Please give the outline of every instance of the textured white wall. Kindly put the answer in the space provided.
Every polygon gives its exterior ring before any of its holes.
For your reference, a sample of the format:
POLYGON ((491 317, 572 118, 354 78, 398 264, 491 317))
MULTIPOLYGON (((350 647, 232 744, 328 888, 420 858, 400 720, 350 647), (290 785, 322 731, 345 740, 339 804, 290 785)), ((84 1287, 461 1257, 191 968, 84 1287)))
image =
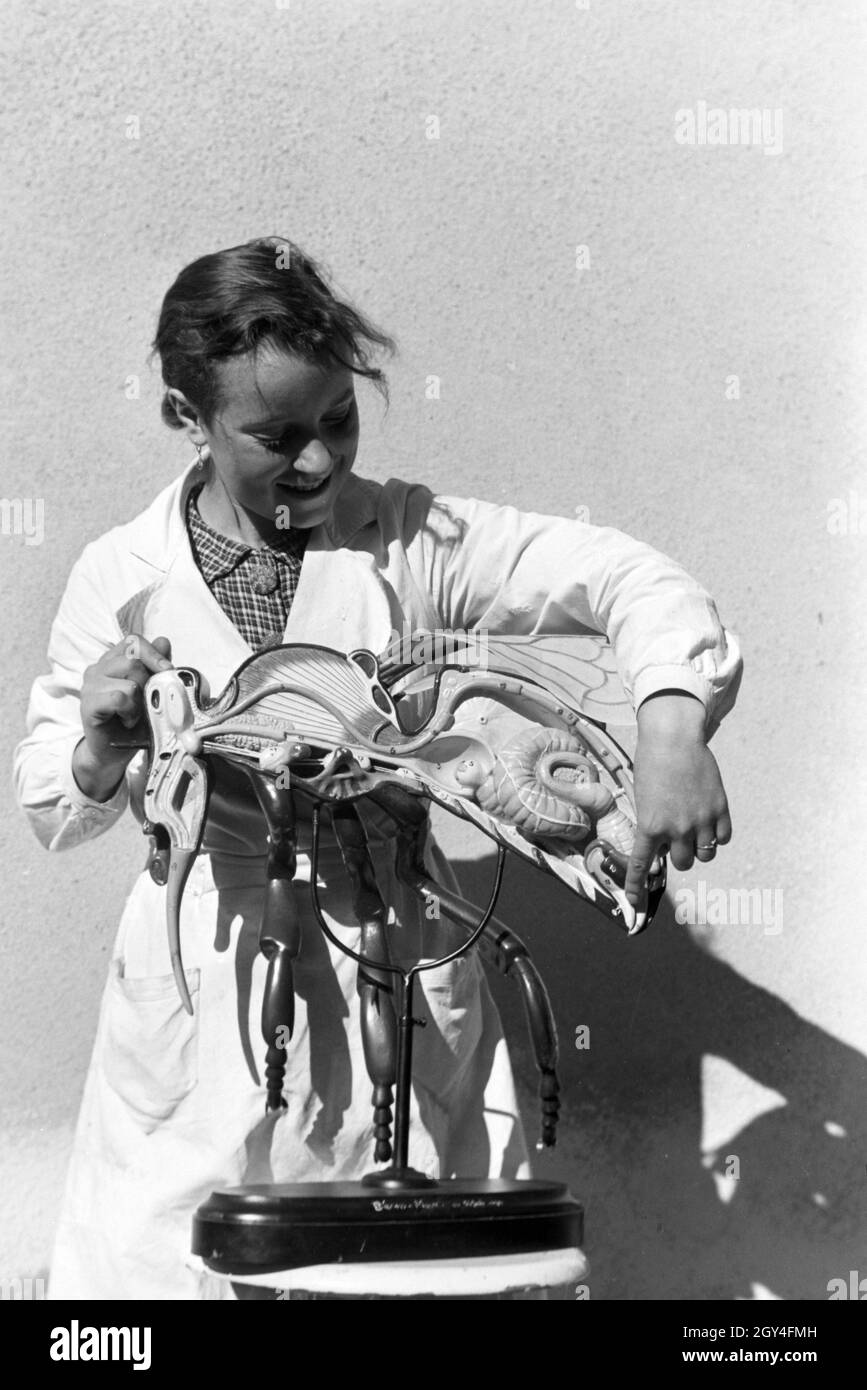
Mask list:
MULTIPOLYGON (((863 1264, 865 1045, 862 858, 864 654, 857 637, 864 587, 864 381, 863 12, 859 5, 760 0, 680 3, 367 0, 250 0, 117 0, 110 6, 47 0, 5 6, 8 189, 1 256, 9 341, 2 408, 4 497, 44 499, 44 543, 0 536, 5 626, 2 736, 7 766, 68 569, 86 541, 137 512, 188 461, 184 445, 158 422, 159 379, 145 360, 161 296, 180 267, 196 255, 264 233, 288 234, 329 264, 340 285, 401 341, 388 416, 368 397, 358 470, 381 480, 393 473, 451 490, 621 526, 676 556, 709 586, 746 649, 747 675, 739 708, 715 744, 730 792, 737 839, 702 876, 710 887, 783 890, 783 931, 767 923, 686 928, 664 913, 647 937, 627 943, 553 886, 512 869, 505 916, 531 940, 553 991, 562 1033, 566 1106, 562 1149, 538 1171, 563 1174, 587 1204, 594 1298, 826 1297, 827 1279, 863 1264), (782 110, 782 151, 677 144, 674 113, 697 105, 782 110), (844 533, 829 530, 829 503, 855 494, 844 533), (570 1045, 577 1025, 591 1025, 589 1052, 570 1045), (429 376, 441 377, 440 400, 425 397, 429 376)), ((4 872, 0 1275, 35 1275, 44 1267, 114 924, 144 846, 132 821, 82 851, 52 858, 39 848, 9 797, 0 827, 4 872)), ((523 1078, 533 1083, 514 998, 501 990, 523 1078)), ((473 861, 478 850, 448 828, 457 858, 473 861)))

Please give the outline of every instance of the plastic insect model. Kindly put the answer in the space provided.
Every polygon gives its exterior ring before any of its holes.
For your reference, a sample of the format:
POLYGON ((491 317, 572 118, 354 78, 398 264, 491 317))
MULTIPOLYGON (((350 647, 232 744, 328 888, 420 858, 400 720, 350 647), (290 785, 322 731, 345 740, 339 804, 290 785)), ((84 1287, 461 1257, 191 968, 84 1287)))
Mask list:
MULTIPOLYGON (((521 942, 492 918, 495 893, 484 917, 427 876, 420 848, 430 801, 483 830, 498 846, 498 881, 508 851, 552 875, 634 936, 651 920, 665 888, 665 860, 655 860, 637 910, 626 898, 623 884, 637 826, 629 757, 605 726, 632 719, 607 643, 597 636, 486 637, 481 660, 478 646, 451 634, 437 633, 437 661, 406 663, 400 642, 378 656, 365 649, 344 653, 322 646, 290 644, 261 651, 244 663, 214 699, 198 671, 181 667, 152 676, 144 691, 151 737, 144 798, 145 828, 153 840, 152 873, 167 886, 167 921, 173 970, 186 1007, 192 1012, 181 956, 180 907, 185 881, 203 840, 214 757, 244 768, 252 783, 269 828, 269 893, 260 941, 271 971, 263 1030, 268 1041, 270 1101, 278 1105, 282 1064, 274 1040, 275 1020, 291 1009, 291 963, 302 946, 290 889, 295 864, 294 797, 306 797, 314 806, 314 849, 323 811, 330 816, 356 896, 356 908, 362 927, 362 959, 383 967, 359 971, 368 992, 366 1043, 369 1070, 379 1075, 380 1157, 386 1150, 388 1076, 394 1075, 394 1037, 382 1007, 389 969, 383 912, 360 825, 367 800, 393 819, 398 875, 421 895, 436 892, 450 914, 501 968, 522 978, 540 1071, 553 1075, 557 1041, 547 997, 521 942)), ((556 1120, 556 1085, 548 1085, 548 1143, 556 1120)), ((312 864, 311 887, 321 926, 328 930, 316 901, 316 864, 312 864)))

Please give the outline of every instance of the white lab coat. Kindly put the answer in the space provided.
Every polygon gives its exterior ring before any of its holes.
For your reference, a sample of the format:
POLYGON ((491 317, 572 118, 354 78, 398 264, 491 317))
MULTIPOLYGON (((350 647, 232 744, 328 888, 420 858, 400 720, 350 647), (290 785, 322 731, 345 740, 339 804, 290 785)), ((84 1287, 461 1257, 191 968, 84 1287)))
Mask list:
MULTIPOLYGON (((371 1087, 363 1065, 354 964, 325 942, 300 889, 303 947, 296 969, 296 1028, 287 1053, 286 1110, 278 1119, 264 1117, 263 1052, 259 1022, 265 966, 257 947, 264 878, 264 826, 252 804, 217 786, 203 846, 185 891, 181 939, 196 1015, 183 1012, 172 977, 166 942, 164 894, 144 872, 137 878, 122 915, 85 1088, 51 1272, 51 1297, 184 1299, 202 1297, 200 1279, 188 1261, 191 1214, 213 1188, 246 1182, 354 1179, 372 1168, 371 1087)), ((722 627, 711 599, 678 565, 617 531, 472 500, 433 497, 426 488, 393 480, 381 485, 350 476, 330 522, 311 533, 284 640, 381 651, 395 632, 417 628, 486 629, 491 633, 608 632, 627 694, 636 706, 656 689, 683 688, 704 701, 712 728, 734 701, 741 665, 737 642, 722 627)), ((16 794, 40 841, 56 851, 106 832, 130 802, 140 812, 144 754, 137 755, 117 793, 103 804, 84 797, 71 776, 71 753, 82 735, 78 699, 84 670, 127 633, 169 637, 175 662, 201 670, 215 695, 252 651, 212 597, 195 564, 184 525, 186 496, 201 474, 191 467, 136 518, 87 546, 72 571, 49 641, 50 674, 33 683, 25 737, 15 752, 16 794)), ((416 1031, 410 1162, 432 1175, 527 1176, 527 1159, 505 1041, 475 954, 424 975, 417 1007, 429 1025, 416 1031)), ((392 909, 398 958, 440 955, 459 940, 445 921, 428 920, 420 903, 393 878, 384 822, 365 814, 379 882, 392 909)), ((335 930, 357 947, 358 932, 336 850, 327 844, 320 871, 323 905, 335 930)), ((448 882, 449 869, 431 840, 427 861, 448 882)), ((309 881, 309 858, 301 853, 297 881, 309 881)))

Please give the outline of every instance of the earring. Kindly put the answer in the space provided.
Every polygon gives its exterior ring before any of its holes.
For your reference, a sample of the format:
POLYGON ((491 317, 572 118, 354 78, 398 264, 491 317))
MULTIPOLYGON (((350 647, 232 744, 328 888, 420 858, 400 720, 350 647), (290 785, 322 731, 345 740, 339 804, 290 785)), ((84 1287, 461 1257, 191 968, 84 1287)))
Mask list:
POLYGON ((199 443, 194 441, 198 459, 196 466, 197 470, 204 468, 207 457, 203 448, 199 443))

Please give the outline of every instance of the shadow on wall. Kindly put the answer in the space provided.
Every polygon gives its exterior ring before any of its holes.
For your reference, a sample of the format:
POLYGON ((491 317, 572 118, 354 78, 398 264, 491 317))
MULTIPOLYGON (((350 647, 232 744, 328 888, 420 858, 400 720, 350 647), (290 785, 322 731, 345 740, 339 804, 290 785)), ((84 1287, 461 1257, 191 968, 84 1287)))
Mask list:
MULTIPOLYGON (((585 1206, 591 1299, 662 1300, 748 1299, 770 1295, 784 1299, 827 1300, 829 1281, 865 1267, 864 1198, 867 1181, 867 1060, 697 946, 666 902, 648 932, 631 941, 552 881, 510 861, 497 916, 525 939, 548 987, 560 1033, 563 1105, 558 1146, 535 1161, 535 1176, 565 1181, 585 1206), (706 1054, 721 1058, 785 1099, 786 1104, 761 1115, 727 1139, 720 1153, 702 1161, 702 1059, 706 1054), (575 1049, 575 1029, 589 1026, 589 1050, 575 1049), (737 1158, 738 1180, 727 1180, 732 1155, 737 1158)), ((538 1106, 534 1100, 536 1076, 517 988, 488 972, 511 1046, 530 1146, 538 1136, 538 1106)), ((486 862, 453 863, 465 893, 476 903, 486 902, 490 883, 486 862)))

